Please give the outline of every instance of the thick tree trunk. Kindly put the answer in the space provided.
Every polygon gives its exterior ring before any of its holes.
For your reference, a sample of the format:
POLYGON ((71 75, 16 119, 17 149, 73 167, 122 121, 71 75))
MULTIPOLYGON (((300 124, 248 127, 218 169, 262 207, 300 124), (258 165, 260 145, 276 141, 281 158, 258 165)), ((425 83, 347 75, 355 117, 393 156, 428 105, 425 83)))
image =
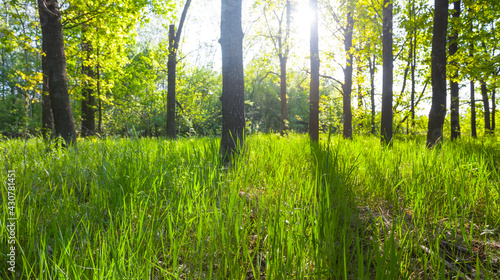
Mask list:
POLYGON ((343 137, 347 139, 352 139, 352 114, 351 105, 352 87, 353 65, 352 43, 353 35, 354 20, 351 12, 347 12, 347 25, 345 30, 344 45, 346 56, 346 65, 344 71, 344 82, 342 87, 343 93, 343 117, 344 121, 343 132, 343 137))
POLYGON ((50 100, 48 79, 47 74, 48 74, 46 53, 45 49, 45 45, 42 41, 42 70, 43 74, 42 97, 42 135, 44 139, 47 139, 55 133, 54 128, 54 123, 52 109, 50 100))
POLYGON ((371 59, 369 62, 370 72, 370 90, 371 110, 371 134, 375 134, 376 132, 375 119, 375 87, 374 83, 375 75, 375 69, 376 57, 374 53, 373 58, 373 63, 371 59))
POLYGON ((310 7, 312 11, 313 15, 313 19, 311 24, 310 41, 310 55, 311 69, 310 92, 310 105, 309 128, 309 133, 310 139, 314 142, 318 142, 319 138, 319 69, 320 65, 318 43, 318 0, 310 0, 310 7))
POLYGON ((244 97, 244 82, 243 59, 242 47, 243 35, 241 19, 241 14, 242 4, 241 0, 222 0, 221 5, 221 36, 220 41, 222 52, 222 63, 223 89, 221 98, 222 106, 222 131, 220 153, 225 162, 229 162, 232 154, 236 152, 243 145, 245 124, 244 97))
POLYGON ((431 110, 430 109, 427 136, 427 147, 432 147, 442 140, 443 136, 443 126, 446 113, 446 70, 447 58, 446 54, 448 18, 448 0, 435 0, 435 9, 433 29, 432 49, 431 58, 431 75, 433 91, 431 110))
POLYGON ((288 128, 287 121, 288 117, 287 110, 287 57, 280 56, 280 88, 281 110, 281 135, 285 135, 288 128))
POLYGON ((481 91, 483 103, 484 117, 485 134, 489 134, 491 133, 491 129, 490 114, 489 101, 486 83, 482 80, 481 81, 481 91))
POLYGON ((42 33, 42 40, 46 47, 47 70, 48 70, 47 76, 49 85, 49 90, 55 127, 56 136, 61 136, 65 141, 67 145, 76 145, 76 134, 74 121, 68 92, 66 68, 66 59, 64 49, 64 44, 62 31, 61 16, 57 0, 38 0, 38 4, 42 33))
POLYGON ((471 109, 471 136, 475 138, 477 137, 476 120, 476 113, 475 94, 475 85, 473 80, 471 80, 470 83, 470 89, 471 109))
MULTIPOLYGON (((458 77, 458 72, 456 60, 451 63, 455 66, 453 70, 452 77, 450 82, 451 96, 451 110, 450 114, 451 122, 451 140, 454 140, 460 137, 461 134, 460 129, 459 99, 459 86, 457 81, 458 77)), ((458 35, 459 29, 456 22, 453 27, 453 33, 450 39, 451 43, 449 49, 449 55, 454 56, 458 49, 458 35)), ((460 6, 462 1, 458 0, 454 2, 454 9, 453 18, 457 21, 460 17, 461 10, 460 6)))
POLYGON ((176 118, 176 58, 175 37, 175 26, 170 24, 169 29, 169 50, 167 66, 168 78, 167 101, 167 134, 169 138, 175 139, 176 137, 175 116, 176 118))
POLYGON ((392 142, 393 133, 392 129, 393 119, 392 102, 393 104, 393 45, 392 47, 393 39, 392 29, 393 23, 393 5, 391 0, 384 0, 383 17, 383 78, 382 101, 381 124, 381 141, 387 144, 392 142))
POLYGON ((83 33, 82 52, 87 54, 86 60, 82 64, 82 73, 85 79, 85 86, 82 90, 82 101, 81 105, 82 115, 82 122, 81 133, 83 137, 95 135, 95 98, 92 83, 86 79, 94 79, 95 77, 95 73, 90 63, 91 56, 92 50, 92 46, 90 41, 86 40, 85 35, 85 27, 82 33, 83 33))

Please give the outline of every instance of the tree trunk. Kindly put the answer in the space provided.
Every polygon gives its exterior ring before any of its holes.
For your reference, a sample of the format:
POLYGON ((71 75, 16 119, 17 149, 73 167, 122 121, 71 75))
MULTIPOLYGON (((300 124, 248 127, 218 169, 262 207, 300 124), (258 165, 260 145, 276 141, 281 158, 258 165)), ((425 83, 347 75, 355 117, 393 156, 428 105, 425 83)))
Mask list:
POLYGON ((242 47, 243 35, 241 19, 242 0, 221 0, 221 37, 219 41, 221 45, 222 53, 222 64, 223 86, 221 99, 222 105, 222 131, 220 153, 226 163, 231 160, 231 156, 243 145, 245 124, 244 97, 244 82, 243 59, 242 47))
POLYGON ((491 133, 490 116, 489 100, 488 95, 486 83, 485 84, 484 80, 481 80, 481 92, 483 101, 484 113, 485 133, 486 135, 491 133))
MULTIPOLYGON (((291 7, 290 0, 286 0, 286 27, 285 36, 283 44, 285 45, 285 51, 281 50, 281 53, 279 54, 280 64, 280 90, 281 112, 281 135, 285 135, 288 129, 287 96, 287 67, 288 53, 290 48, 289 41, 290 26, 291 16, 291 7)), ((280 33, 280 46, 283 39, 280 33)))
POLYGON ((102 107, 101 100, 100 81, 100 72, 99 53, 99 47, 97 50, 97 77, 97 82, 96 86, 97 88, 98 108, 98 133, 101 134, 102 134, 102 107))
POLYGON ((85 86, 82 90, 82 101, 81 105, 82 117, 82 122, 81 133, 83 137, 95 135, 95 98, 92 83, 88 81, 88 79, 92 80, 95 78, 95 74, 90 62, 92 50, 92 44, 85 37, 86 28, 83 28, 82 35, 83 40, 82 45, 82 52, 87 54, 86 58, 82 64, 82 73, 84 77, 85 81, 85 86))
MULTIPOLYGON (((471 136, 474 138, 478 137, 477 136, 476 121, 475 90, 474 77, 471 76, 470 83, 470 91, 471 113, 471 136)), ((473 60, 474 54, 474 44, 471 40, 469 48, 469 55, 471 59, 472 60, 473 60)), ((470 29, 471 35, 473 32, 474 25, 472 19, 470 22, 470 29)), ((468 10, 469 16, 472 16, 472 10, 470 7, 468 10)))
POLYGON ((472 79, 470 82, 470 89, 471 109, 471 136, 475 138, 477 137, 476 120, 475 92, 475 87, 474 82, 472 79))
POLYGON ((309 133, 310 139, 314 142, 318 142, 319 138, 319 69, 320 65, 318 43, 318 0, 310 0, 310 7, 313 14, 312 22, 310 28, 310 55, 311 69, 310 92, 310 105, 309 128, 309 133))
POLYGON ((360 60, 358 58, 357 63, 357 88, 358 92, 357 97, 357 107, 359 119, 358 124, 358 128, 360 133, 364 126, 363 124, 364 118, 364 110, 363 97, 364 99, 363 93, 363 89, 361 77, 362 69, 360 60))
MULTIPOLYGON (((416 83, 415 75, 416 71, 416 63, 417 55, 416 51, 417 47, 417 28, 413 27, 411 43, 412 62, 411 63, 411 134, 415 134, 415 97, 416 89, 415 91, 416 83)), ((416 18, 416 13, 414 4, 414 0, 412 3, 412 15, 414 22, 416 18)))
POLYGON ((174 139, 176 138, 176 129, 175 125, 176 109, 176 102, 175 104, 176 96, 176 60, 175 37, 175 26, 170 24, 169 29, 169 49, 167 66, 168 78, 167 101, 167 134, 169 138, 174 139))
POLYGON ((176 124, 175 120, 176 114, 176 67, 177 63, 176 56, 179 45, 182 30, 191 1, 192 0, 186 0, 181 17, 178 30, 176 34, 175 29, 175 25, 169 25, 169 52, 167 64, 168 79, 167 100, 167 136, 172 139, 176 139, 176 124))
POLYGON ((353 65, 352 43, 354 22, 352 12, 347 12, 347 25, 345 30, 344 45, 346 56, 346 65, 344 71, 344 82, 342 86, 343 96, 343 117, 344 121, 343 132, 343 137, 347 139, 352 139, 352 114, 351 105, 352 87, 353 65))
POLYGON ((38 4, 42 33, 42 40, 46 47, 47 71, 48 69, 47 77, 49 85, 49 90, 55 127, 56 136, 61 136, 65 141, 67 145, 76 145, 76 134, 74 121, 68 92, 66 68, 66 59, 64 49, 64 44, 62 31, 61 16, 57 0, 38 0, 38 4))
POLYGON ((496 115, 496 89, 493 89, 492 92, 492 119, 491 132, 494 136, 496 125, 496 119, 495 121, 496 115))
POLYGON ((392 129, 393 119, 392 102, 393 104, 393 45, 392 47, 393 38, 392 29, 393 5, 391 0, 384 0, 383 15, 383 80, 382 101, 381 124, 381 139, 384 143, 388 144, 392 142, 393 133, 392 129))
MULTIPOLYGON (((451 140, 454 140, 460 137, 460 125, 459 102, 459 87, 457 79, 458 79, 458 66, 455 60, 451 63, 455 66, 454 67, 450 83, 451 95, 451 109, 450 115, 451 121, 451 140)), ((459 23, 454 23, 453 29, 453 33, 450 39, 451 43, 449 49, 449 54, 452 58, 455 55, 458 49, 458 35, 459 29, 457 25, 459 23)), ((453 18, 458 21, 460 17, 461 9, 460 11, 461 0, 454 1, 454 9, 453 18)))
POLYGON ((370 89, 371 109, 371 134, 375 134, 376 132, 375 119, 375 90, 374 81, 375 77, 376 57, 374 53, 373 58, 373 63, 370 59, 369 61, 370 73, 370 89))
POLYGON ((50 100, 48 79, 47 74, 48 74, 47 63, 47 59, 46 54, 45 45, 42 41, 42 70, 43 74, 42 95, 42 135, 44 139, 47 139, 54 134, 54 123, 52 109, 50 100))
POLYGON ((446 68, 447 58, 446 54, 448 18, 448 0, 435 0, 435 8, 433 30, 432 48, 431 55, 431 75, 433 91, 431 110, 430 109, 427 136, 427 147, 432 147, 443 140, 443 126, 446 113, 446 68))
POLYGON ((287 122, 288 117, 287 112, 287 57, 280 56, 280 88, 281 110, 281 135, 285 135, 288 127, 287 122))

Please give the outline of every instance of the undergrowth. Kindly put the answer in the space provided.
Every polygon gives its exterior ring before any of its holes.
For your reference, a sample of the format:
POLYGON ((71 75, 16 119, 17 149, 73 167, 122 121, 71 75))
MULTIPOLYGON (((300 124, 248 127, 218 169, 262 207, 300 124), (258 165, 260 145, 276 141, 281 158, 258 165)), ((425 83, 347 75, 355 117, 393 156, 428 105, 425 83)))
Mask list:
POLYGON ((439 149, 427 150, 422 140, 396 140, 392 147, 382 147, 378 138, 360 137, 350 142, 337 137, 321 139, 320 144, 311 144, 306 135, 254 135, 247 139, 244 153, 238 156, 231 167, 221 166, 218 156, 219 140, 210 138, 170 140, 134 139, 79 140, 77 148, 62 149, 38 139, 27 141, 12 140, 0 142, 2 162, 0 177, 6 182, 9 170, 16 170, 16 271, 14 275, 7 271, 7 217, 7 187, 2 187, 2 210, 0 234, 0 278, 39 279, 452 279, 495 279, 499 277, 500 177, 500 152, 497 143, 466 139, 453 143, 447 142, 439 149))

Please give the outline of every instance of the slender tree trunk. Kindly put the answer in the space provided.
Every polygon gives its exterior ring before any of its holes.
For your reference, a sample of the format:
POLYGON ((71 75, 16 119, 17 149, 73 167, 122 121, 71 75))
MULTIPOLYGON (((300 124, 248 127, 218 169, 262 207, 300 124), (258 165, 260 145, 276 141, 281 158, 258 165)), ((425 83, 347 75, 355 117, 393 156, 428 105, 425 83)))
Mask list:
MULTIPOLYGON (((475 84, 474 77, 471 77, 470 82, 470 91, 471 113, 471 136, 474 138, 478 137, 477 136, 476 121, 476 113, 475 92, 475 84)), ((471 40, 469 48, 469 55, 472 60, 473 60, 474 54, 474 44, 471 40)), ((473 31, 474 25, 472 20, 471 19, 470 26, 470 32, 473 33, 473 31)), ((468 10, 469 16, 472 16, 472 10, 470 7, 468 10)))
POLYGON ((361 75, 362 71, 361 63, 358 59, 357 64, 357 92, 358 90, 357 99, 357 109, 361 112, 363 109, 363 97, 364 99, 363 93, 363 89, 361 81, 361 77, 358 77, 361 75))
POLYGON ((358 58, 357 63, 357 88, 358 92, 357 97, 357 108, 359 116, 359 122, 358 127, 360 131, 363 129, 363 122, 364 118, 363 109, 363 92, 361 80, 360 76, 362 72, 361 62, 360 62, 358 58))
POLYGON ((344 71, 344 82, 342 87, 343 93, 343 117, 344 121, 343 132, 343 137, 347 139, 352 139, 352 112, 351 105, 352 87, 353 65, 352 43, 354 22, 352 12, 347 12, 347 25, 345 30, 344 45, 346 56, 346 65, 344 71))
POLYGON ((373 61, 369 60, 370 76, 370 91, 371 111, 371 134, 376 134, 375 117, 375 88, 374 81, 375 77, 376 57, 374 53, 373 57, 373 61))
POLYGON ((494 136, 496 125, 496 90, 497 89, 493 89, 492 92, 492 119, 491 132, 494 136))
POLYGON ((50 100, 48 78, 47 76, 48 72, 47 58, 46 56, 45 45, 42 41, 42 70, 43 74, 42 95, 42 135, 44 139, 47 139, 54 134, 54 123, 51 104, 50 100))
POLYGON ((168 78, 167 101, 167 126, 166 128, 168 137, 174 139, 176 138, 176 124, 175 120, 176 114, 176 68, 177 62, 176 57, 179 44, 183 27, 190 4, 192 0, 186 0, 181 17, 178 30, 175 33, 175 25, 169 25, 169 52, 167 64, 168 78))
POLYGON ((287 112, 287 57, 280 56, 280 88, 281 110, 281 135, 285 135, 288 127, 287 122, 288 117, 287 112))
POLYGON ((471 136, 475 138, 477 137, 476 120, 475 92, 475 85, 473 80, 471 80, 470 83, 470 89, 471 109, 471 136))
MULTIPOLYGON (((286 34, 283 42, 285 50, 279 54, 280 64, 280 90, 281 112, 281 135, 285 135, 288 129, 287 96, 287 64, 289 48, 290 48, 289 42, 289 38, 291 17, 291 7, 290 0, 286 0, 286 34)), ((281 35, 279 39, 281 46, 282 37, 281 39, 281 35)))
MULTIPOLYGON (((455 60, 452 63, 454 67, 453 69, 452 78, 450 82, 451 96, 451 110, 450 114, 451 122, 451 140, 455 140, 461 136, 460 127, 459 100, 459 87, 457 79, 458 79, 458 66, 455 60)), ((458 49, 458 35, 459 29, 457 25, 459 23, 454 23, 453 29, 453 33, 450 39, 451 43, 449 49, 449 54, 452 58, 455 55, 458 49)), ((453 17, 457 22, 460 18, 461 9, 460 6, 462 1, 458 0, 454 2, 454 10, 453 17)))
POLYGON ((392 142, 393 133, 392 129, 393 119, 392 102, 393 104, 393 48, 392 44, 393 40, 392 28, 393 14, 393 5, 391 0, 384 0, 383 15, 383 81, 381 123, 381 141, 387 144, 392 142))
POLYGON ((49 85, 49 91, 55 127, 56 135, 63 137, 67 145, 76 145, 76 131, 68 92, 66 68, 66 59, 64 49, 64 44, 62 31, 61 16, 57 0, 38 0, 38 4, 42 33, 42 40, 46 47, 47 70, 48 70, 47 76, 49 85))
POLYGON ((244 101, 244 82, 243 59, 242 47, 243 35, 241 19, 242 0, 222 0, 221 5, 221 37, 219 41, 221 45, 222 53, 222 63, 223 89, 221 98, 222 106, 222 130, 220 154, 224 159, 225 162, 229 162, 232 154, 242 147, 244 139, 245 120, 244 101))
POLYGON ((319 138, 319 69, 320 65, 318 43, 318 0, 310 0, 310 7, 312 11, 313 15, 313 19, 311 24, 310 41, 310 55, 311 69, 310 92, 310 106, 309 129, 309 133, 310 139, 314 142, 318 142, 319 138))
POLYGON ((85 82, 85 86, 82 90, 82 101, 81 105, 82 115, 82 122, 81 133, 83 137, 90 136, 95 134, 95 101, 94 92, 92 84, 88 79, 93 80, 95 77, 95 73, 90 63, 91 56, 92 50, 92 45, 90 41, 86 39, 85 35, 86 29, 84 26, 82 33, 83 42, 82 43, 82 52, 87 54, 86 58, 82 64, 82 73, 84 76, 85 82))
POLYGON ((97 88, 98 108, 98 133, 101 134, 102 134, 102 107, 101 100, 100 81, 100 72, 99 53, 99 47, 97 50, 97 68, 96 66, 97 74, 97 82, 96 86, 97 88))
MULTIPOLYGON (((2 76, 2 101, 6 100, 5 99, 6 93, 7 75, 8 70, 6 66, 6 61, 5 48, 2 48, 2 69, 3 67, 2 76)), ((43 62, 43 59, 42 60, 43 62)))
POLYGON ((435 9, 433 29, 432 49, 431 60, 431 75, 433 92, 431 109, 429 115, 427 138, 427 147, 432 147, 443 140, 443 126, 446 113, 446 68, 447 58, 446 54, 448 17, 448 0, 435 0, 435 9))
POLYGON ((482 79, 481 81, 481 91, 483 103, 484 111, 485 135, 486 133, 486 135, 491 133, 491 129, 489 101, 486 83, 482 79))
POLYGON ((167 101, 167 134, 169 138, 175 139, 176 137, 175 116, 176 118, 176 102, 175 104, 176 96, 176 60, 175 37, 175 25, 169 25, 169 50, 167 66, 168 78, 167 101))
MULTIPOLYGON (((412 55, 411 72, 411 133, 414 134, 415 132, 415 97, 416 89, 415 91, 416 83, 415 75, 416 71, 416 65, 417 55, 416 51, 417 47, 417 29, 414 25, 412 33, 411 48, 412 55)), ((414 1, 412 1, 412 16, 414 21, 416 20, 416 16, 415 5, 414 1)))

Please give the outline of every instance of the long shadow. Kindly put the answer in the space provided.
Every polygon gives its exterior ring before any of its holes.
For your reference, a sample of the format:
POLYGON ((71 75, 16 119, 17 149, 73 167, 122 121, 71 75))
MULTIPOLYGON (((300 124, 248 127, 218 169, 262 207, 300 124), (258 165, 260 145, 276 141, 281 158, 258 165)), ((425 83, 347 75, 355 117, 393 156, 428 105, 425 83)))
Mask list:
POLYGON ((317 219, 314 230, 317 234, 315 263, 316 265, 317 279, 397 279, 401 277, 395 247, 394 236, 390 235, 385 237, 384 245, 380 249, 378 243, 369 239, 368 235, 372 227, 371 222, 361 218, 360 210, 355 201, 356 194, 351 186, 353 181, 353 174, 357 169, 356 162, 344 155, 340 155, 331 144, 329 136, 326 143, 319 143, 311 142, 310 147, 314 159, 315 169, 313 170, 317 185, 314 205, 317 219))

